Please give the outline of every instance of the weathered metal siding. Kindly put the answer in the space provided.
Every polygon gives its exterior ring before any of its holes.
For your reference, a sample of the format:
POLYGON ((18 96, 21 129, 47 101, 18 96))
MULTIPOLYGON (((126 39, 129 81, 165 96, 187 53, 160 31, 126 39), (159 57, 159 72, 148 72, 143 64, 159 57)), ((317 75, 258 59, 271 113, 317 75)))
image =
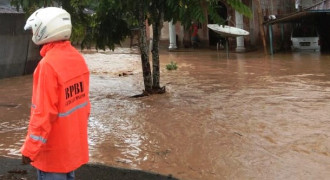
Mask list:
POLYGON ((40 57, 38 51, 38 47, 34 45, 31 41, 31 32, 25 32, 23 29, 25 22, 25 18, 23 13, 0 13, 0 78, 16 76, 32 73, 37 64, 40 57))
MULTIPOLYGON (((269 18, 270 15, 274 15, 278 17, 284 15, 289 14, 295 11, 295 0, 261 0, 261 6, 263 15, 265 20, 269 18)), ((276 49, 280 48, 284 48, 286 49, 290 47, 284 47, 289 45, 289 42, 285 42, 289 40, 290 33, 292 28, 290 24, 279 24, 277 25, 273 25, 272 28, 273 33, 274 45, 276 49)), ((266 40, 269 41, 269 31, 268 27, 263 27, 265 28, 266 36, 266 40)), ((257 41, 258 45, 262 45, 261 44, 260 34, 257 41)), ((259 34, 259 29, 258 24, 254 24, 256 29, 259 34)), ((266 43, 269 44, 269 42, 266 43)), ((254 17, 257 18, 259 17, 254 17)))
POLYGON ((288 13, 293 12, 295 7, 295 3, 294 0, 289 1, 285 0, 261 0, 260 3, 261 3, 261 7, 265 16, 267 16, 275 14, 284 14, 288 13))

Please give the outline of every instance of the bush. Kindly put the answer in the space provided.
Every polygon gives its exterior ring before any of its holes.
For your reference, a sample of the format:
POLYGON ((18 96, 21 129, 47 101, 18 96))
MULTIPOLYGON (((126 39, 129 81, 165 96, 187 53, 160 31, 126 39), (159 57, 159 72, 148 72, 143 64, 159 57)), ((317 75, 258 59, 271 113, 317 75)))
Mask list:
POLYGON ((171 63, 166 65, 166 69, 169 70, 176 70, 178 68, 176 62, 171 61, 171 63))

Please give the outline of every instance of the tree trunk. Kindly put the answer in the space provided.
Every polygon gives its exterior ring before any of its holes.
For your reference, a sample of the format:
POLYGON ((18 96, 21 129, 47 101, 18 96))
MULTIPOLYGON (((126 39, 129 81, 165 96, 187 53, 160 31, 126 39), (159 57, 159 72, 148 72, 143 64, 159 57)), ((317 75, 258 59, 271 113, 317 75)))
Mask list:
POLYGON ((146 18, 145 12, 144 1, 143 1, 139 3, 139 10, 138 19, 140 34, 139 43, 139 47, 140 49, 142 66, 144 83, 145 88, 144 93, 148 94, 152 92, 152 82, 151 69, 149 61, 149 56, 147 42, 146 27, 145 16, 146 18))
POLYGON ((259 28, 263 44, 264 50, 264 54, 267 56, 268 55, 267 51, 267 47, 265 33, 263 25, 263 17, 262 10, 260 2, 260 0, 255 0, 257 7, 258 16, 259 24, 259 28))
POLYGON ((160 70, 159 51, 159 43, 161 35, 161 31, 163 23, 164 14, 163 13, 163 8, 158 6, 159 7, 154 7, 155 9, 153 12, 153 16, 155 17, 153 23, 153 33, 152 48, 151 53, 152 51, 152 59, 153 71, 152 75, 153 79, 153 90, 157 90, 161 89, 160 86, 160 70))
POLYGON ((154 22, 153 25, 153 33, 152 48, 151 53, 152 51, 152 62, 153 70, 152 74, 153 80, 153 89, 157 89, 160 88, 160 79, 159 54, 159 41, 160 37, 159 30, 160 32, 159 22, 154 22))

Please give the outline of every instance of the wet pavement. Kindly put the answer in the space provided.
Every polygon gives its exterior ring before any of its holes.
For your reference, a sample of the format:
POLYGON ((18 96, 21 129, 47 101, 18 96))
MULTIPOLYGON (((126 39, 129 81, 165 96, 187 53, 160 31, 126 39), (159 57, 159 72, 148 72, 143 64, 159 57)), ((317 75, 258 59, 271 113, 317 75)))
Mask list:
MULTIPOLYGON (((92 73, 90 94, 92 109, 89 126, 90 161, 118 167, 137 169, 171 175, 184 180, 252 179, 328 179, 330 166, 330 56, 312 52, 302 53, 288 53, 276 54, 272 57, 264 57, 259 51, 239 54, 231 53, 228 60, 225 53, 209 50, 200 50, 184 52, 172 52, 162 51, 161 56, 161 84, 166 86, 167 93, 140 98, 129 97, 141 93, 144 87, 139 56, 136 50, 121 48, 113 52, 83 52, 92 73), (172 61, 178 62, 178 71, 168 71, 164 67, 172 61)), ((19 157, 19 149, 25 136, 29 112, 32 76, 25 76, 0 80, 0 155, 7 157, 19 157)))

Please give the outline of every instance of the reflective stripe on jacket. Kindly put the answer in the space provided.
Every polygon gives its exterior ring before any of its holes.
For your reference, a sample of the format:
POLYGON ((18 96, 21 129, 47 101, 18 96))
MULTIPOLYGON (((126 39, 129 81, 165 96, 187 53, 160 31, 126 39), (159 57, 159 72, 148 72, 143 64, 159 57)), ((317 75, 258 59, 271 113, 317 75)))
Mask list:
POLYGON ((33 161, 31 164, 38 169, 47 172, 65 173, 76 169, 82 165, 88 162, 88 152, 87 131, 88 117, 90 112, 89 93, 89 71, 84 59, 78 51, 71 45, 70 41, 60 41, 44 45, 40 52, 43 58, 39 63, 34 73, 33 80, 33 88, 31 114, 28 131, 25 142, 21 150, 22 154, 28 157, 33 161))

